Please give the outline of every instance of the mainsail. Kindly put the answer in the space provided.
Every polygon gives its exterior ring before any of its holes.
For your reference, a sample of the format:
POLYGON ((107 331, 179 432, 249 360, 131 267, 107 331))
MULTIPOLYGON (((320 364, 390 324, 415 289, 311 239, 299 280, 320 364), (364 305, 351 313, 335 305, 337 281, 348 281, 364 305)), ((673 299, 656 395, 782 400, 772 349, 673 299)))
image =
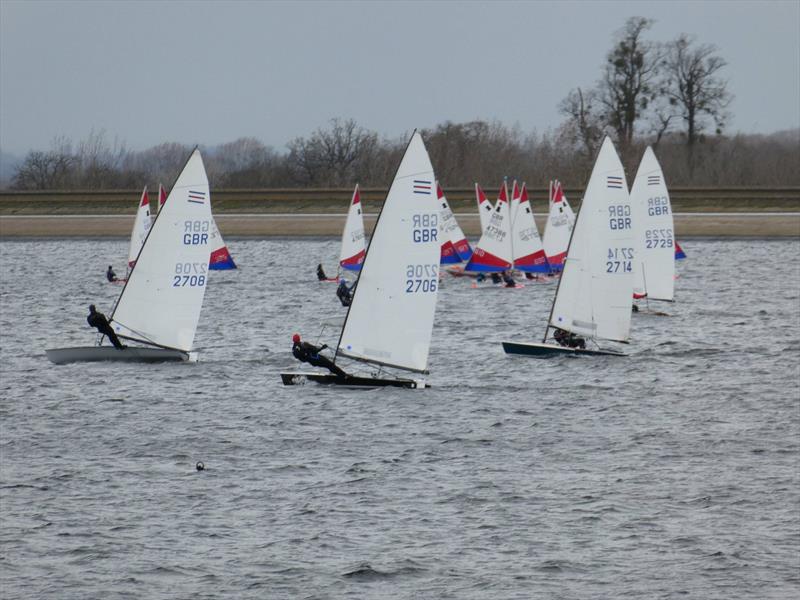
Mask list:
POLYGON ((513 222, 512 231, 513 262, 516 269, 526 272, 548 273, 550 270, 534 218, 532 207, 529 200, 526 186, 524 182, 519 195, 519 203, 516 217, 513 222))
POLYGON ((440 258, 439 215, 433 169, 420 133, 414 132, 395 176, 375 226, 338 345, 337 354, 367 362, 420 372, 426 371, 437 296, 440 258))
POLYGON ((468 271, 491 272, 501 272, 511 268, 513 261, 507 184, 504 182, 500 190, 497 202, 490 217, 489 223, 484 230, 471 258, 464 270, 468 271))
POLYGON ((129 248, 128 269, 132 269, 136 261, 137 257, 150 229, 151 225, 149 198, 146 185, 141 196, 131 236, 129 248))
POLYGON ((561 271, 565 257, 575 219, 574 214, 565 196, 560 181, 551 182, 551 199, 548 216, 543 237, 543 248, 550 267, 554 271, 561 271))
POLYGON ((452 212, 439 182, 437 180, 437 196, 440 211, 439 216, 439 231, 441 246, 441 255, 440 262, 443 264, 451 264, 469 260, 472 254, 472 250, 452 212))
POLYGON ((633 268, 633 292, 635 297, 646 297, 650 299, 672 301, 674 297, 675 253, 674 224, 669 195, 661 167, 651 147, 647 147, 641 162, 631 192, 631 200, 634 213, 634 229, 636 233, 635 258, 633 268))
POLYGON ((351 201, 344 229, 343 231, 339 263, 341 268, 348 270, 357 271, 361 269, 365 254, 365 236, 362 209, 360 198, 359 186, 356 184, 351 201))
POLYGON ((487 198, 478 183, 475 183, 475 188, 476 198, 480 220, 481 233, 484 232, 490 221, 494 208, 492 204, 487 198))

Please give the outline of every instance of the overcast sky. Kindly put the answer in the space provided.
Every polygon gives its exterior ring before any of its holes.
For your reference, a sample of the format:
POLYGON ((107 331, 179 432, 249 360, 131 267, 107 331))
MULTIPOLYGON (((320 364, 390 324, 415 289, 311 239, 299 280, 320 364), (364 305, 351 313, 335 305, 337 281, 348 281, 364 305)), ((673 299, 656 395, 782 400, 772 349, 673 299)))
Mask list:
POLYGON ((37 1, 0 0, 0 150, 20 155, 31 149, 48 149, 55 135, 84 140, 92 129, 103 130, 137 150, 167 141, 212 145, 250 135, 280 150, 294 137, 307 135, 334 117, 353 118, 364 127, 394 138, 415 128, 482 118, 542 131, 560 124, 557 104, 574 86, 590 87, 597 79, 614 34, 631 15, 656 19, 648 39, 668 41, 683 32, 696 35, 699 42, 715 44, 729 65, 724 72, 735 97, 729 131, 764 132, 800 127, 800 1, 584 2, 284 2, 37 1))

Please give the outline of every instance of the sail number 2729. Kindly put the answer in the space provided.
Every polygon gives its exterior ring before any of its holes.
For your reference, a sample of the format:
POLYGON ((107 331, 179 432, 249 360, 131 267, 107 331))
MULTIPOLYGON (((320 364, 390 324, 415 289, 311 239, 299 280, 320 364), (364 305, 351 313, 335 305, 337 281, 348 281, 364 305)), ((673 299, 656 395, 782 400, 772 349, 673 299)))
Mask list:
POLYGON ((439 264, 408 264, 407 268, 405 288, 406 293, 421 293, 436 292, 438 284, 438 274, 439 264))

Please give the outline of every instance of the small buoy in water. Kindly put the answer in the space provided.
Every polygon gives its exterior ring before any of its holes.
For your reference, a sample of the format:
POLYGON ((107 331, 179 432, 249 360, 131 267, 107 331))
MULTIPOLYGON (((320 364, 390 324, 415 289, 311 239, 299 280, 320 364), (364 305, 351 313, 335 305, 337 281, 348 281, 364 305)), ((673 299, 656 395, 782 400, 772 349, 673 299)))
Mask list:
POLYGON ((199 461, 196 464, 196 469, 197 471, 201 471, 205 470, 205 467, 203 462, 199 461))

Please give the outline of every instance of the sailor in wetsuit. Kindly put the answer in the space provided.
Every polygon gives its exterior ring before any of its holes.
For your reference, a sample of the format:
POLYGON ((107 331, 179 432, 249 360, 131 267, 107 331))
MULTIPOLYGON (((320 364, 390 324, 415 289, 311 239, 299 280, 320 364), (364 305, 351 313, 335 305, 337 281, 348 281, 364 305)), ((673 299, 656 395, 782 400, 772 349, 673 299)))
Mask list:
POLYGON ((302 362, 307 362, 314 366, 323 367, 340 377, 347 377, 347 373, 340 368, 332 361, 319 353, 328 346, 324 344, 318 347, 306 342, 302 342, 299 334, 294 334, 292 352, 295 358, 302 362))
POLYGON ((106 274, 107 280, 110 282, 114 282, 118 280, 118 278, 116 274, 113 269, 112 265, 109 265, 106 274))
POLYGON ((97 311, 96 310, 94 305, 89 305, 90 314, 87 317, 87 321, 90 326, 97 328, 100 333, 108 337, 115 348, 120 349, 126 348, 126 346, 122 344, 114 331, 111 327, 107 319, 104 314, 97 311))
POLYGON ((325 281, 328 279, 326 274, 320 262, 317 267, 317 276, 319 281, 325 281))
POLYGON ((508 287, 512 288, 516 287, 516 283, 509 271, 504 271, 502 275, 503 282, 505 283, 505 287, 508 287))
POLYGON ((585 340, 573 333, 557 328, 555 328, 554 334, 554 338, 560 345, 565 347, 585 349, 585 340))
POLYGON ((348 288, 345 278, 340 278, 338 288, 337 286, 336 294, 340 301, 342 305, 346 307, 351 305, 352 300, 352 288, 348 288))

